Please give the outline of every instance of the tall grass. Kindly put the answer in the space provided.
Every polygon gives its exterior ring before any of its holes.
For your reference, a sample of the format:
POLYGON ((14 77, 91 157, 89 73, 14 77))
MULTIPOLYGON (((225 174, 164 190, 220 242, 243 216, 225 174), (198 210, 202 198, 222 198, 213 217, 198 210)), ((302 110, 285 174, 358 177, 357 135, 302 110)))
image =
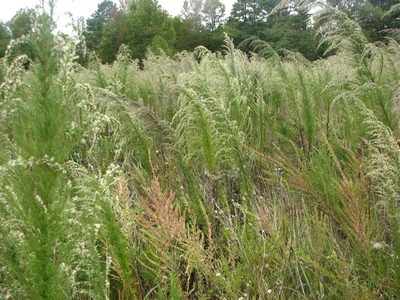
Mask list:
POLYGON ((276 52, 265 42, 250 38, 248 45, 254 52, 249 56, 235 48, 227 35, 224 53, 213 53, 201 46, 192 53, 183 52, 172 58, 149 52, 141 68, 131 59, 129 49, 123 45, 114 64, 104 65, 93 54, 86 68, 77 65, 75 58, 75 39, 56 36, 52 25, 54 2, 50 0, 48 8, 40 6, 33 36, 29 40, 35 53, 33 62, 22 56, 11 58, 13 42, 1 63, 0 118, 0 219, 3 225, 0 229, 0 296, 9 299, 346 299, 396 298, 399 293, 399 177, 399 45, 395 40, 369 45, 356 24, 329 6, 320 12, 321 43, 329 43, 331 57, 311 63, 298 54, 283 50, 276 52))

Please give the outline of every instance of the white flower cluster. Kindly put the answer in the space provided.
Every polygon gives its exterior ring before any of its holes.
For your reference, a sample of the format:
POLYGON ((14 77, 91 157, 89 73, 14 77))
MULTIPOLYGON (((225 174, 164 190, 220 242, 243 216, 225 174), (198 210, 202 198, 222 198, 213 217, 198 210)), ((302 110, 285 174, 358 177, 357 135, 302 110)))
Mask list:
POLYGON ((11 186, 7 185, 6 184, 3 191, 0 191, 0 204, 9 217, 13 218, 14 214, 13 211, 17 210, 18 211, 23 211, 23 209, 21 206, 20 202, 18 201, 18 197, 14 190, 11 186))
MULTIPOLYGON (((20 55, 13 60, 9 65, 6 57, 2 60, 5 68, 5 74, 4 78, 5 78, 4 82, 0 86, 0 91, 4 92, 4 97, 5 101, 10 101, 12 98, 14 93, 18 86, 22 84, 21 78, 24 71, 24 64, 29 58, 25 55, 20 55)), ((9 46, 10 48, 12 43, 11 41, 9 46)))
POLYGON ((28 160, 24 159, 20 156, 14 159, 9 160, 7 163, 2 166, 0 166, 0 179, 1 179, 8 174, 6 173, 20 167, 25 168, 31 168, 35 166, 42 165, 44 164, 55 169, 56 170, 60 171, 62 174, 66 174, 66 170, 64 166, 59 163, 55 161, 54 157, 48 157, 46 154, 42 159, 38 158, 30 157, 28 160))
POLYGON ((87 49, 84 35, 83 34, 84 25, 85 21, 83 18, 79 18, 77 22, 75 20, 72 15, 73 14, 68 13, 70 18, 71 22, 67 24, 67 25, 71 26, 73 30, 76 33, 77 37, 77 41, 78 39, 80 46, 81 44, 81 52, 83 57, 86 57, 87 53, 87 49))
POLYGON ((62 38, 59 35, 57 38, 58 51, 62 54, 59 60, 59 70, 57 80, 58 83, 61 87, 64 100, 68 99, 68 96, 74 92, 75 88, 75 69, 77 56, 75 54, 76 43, 75 39, 69 36, 62 38))
POLYGON ((98 175, 98 181, 103 192, 108 194, 110 191, 110 186, 112 186, 115 182, 118 176, 120 175, 121 171, 119 166, 111 163, 104 175, 98 175))
MULTIPOLYGON (((16 299, 14 295, 26 296, 22 298, 28 298, 24 289, 19 285, 17 281, 14 281, 10 283, 12 284, 6 285, 4 284, 0 285, 0 299, 16 299)), ((12 272, 9 268, 1 264, 0 267, 0 274, 1 278, 6 278, 11 276, 12 272)))

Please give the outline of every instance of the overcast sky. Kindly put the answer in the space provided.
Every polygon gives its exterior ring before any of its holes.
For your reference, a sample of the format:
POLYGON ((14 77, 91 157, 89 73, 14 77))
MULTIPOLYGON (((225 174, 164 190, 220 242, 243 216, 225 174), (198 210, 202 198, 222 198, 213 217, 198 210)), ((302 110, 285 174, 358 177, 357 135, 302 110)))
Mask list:
MULTIPOLYGON (((67 11, 71 12, 74 16, 76 18, 80 16, 87 18, 97 9, 97 5, 104 0, 57 0, 57 15, 62 16, 63 13, 67 11)), ((5 2, 1 5, 0 14, 0 21, 6 22, 12 18, 19 9, 28 7, 32 8, 41 1, 37 0, 2 0, 5 2)), ((174 16, 179 14, 183 5, 183 0, 158 0, 159 4, 171 14, 174 16)), ((226 16, 230 15, 231 7, 237 0, 220 0, 226 5, 226 16)), ((63 17, 59 23, 64 24, 68 21, 65 21, 66 17, 63 17)), ((118 4, 118 0, 113 1, 118 4)))

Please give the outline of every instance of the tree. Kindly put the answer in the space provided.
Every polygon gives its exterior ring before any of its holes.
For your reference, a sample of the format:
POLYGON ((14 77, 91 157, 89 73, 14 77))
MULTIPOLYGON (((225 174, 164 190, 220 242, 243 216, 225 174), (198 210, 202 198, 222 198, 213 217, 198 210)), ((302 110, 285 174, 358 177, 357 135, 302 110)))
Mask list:
MULTIPOLYGON (((265 30, 269 21, 268 15, 280 1, 278 0, 237 0, 233 7, 225 29, 228 34, 233 38, 235 44, 237 45, 249 37, 256 36, 265 41, 265 30)), ((251 49, 243 49, 247 51, 251 49)))
POLYGON ((383 25, 382 18, 384 14, 383 10, 379 7, 373 6, 373 4, 368 2, 358 7, 354 14, 354 19, 358 22, 362 29, 364 34, 369 42, 376 42, 382 38, 380 31, 383 29, 383 25))
POLYGON ((349 18, 357 22, 361 27, 365 36, 366 36, 369 42, 375 42, 383 39, 384 35, 383 30, 400 27, 400 12, 393 14, 385 14, 385 12, 389 10, 392 5, 397 4, 399 0, 327 0, 328 3, 347 14, 349 18))
POLYGON ((248 22, 259 21, 265 21, 269 13, 281 0, 238 0, 234 4, 232 9, 230 18, 231 20, 248 22))
POLYGON ((203 13, 203 20, 205 27, 204 33, 205 37, 203 44, 204 46, 213 51, 222 50, 222 46, 224 43, 224 26, 225 6, 220 0, 206 0, 204 6, 202 13, 203 13))
MULTIPOLYGON (((257 36, 258 38, 267 42, 276 50, 284 48, 288 50, 301 53, 307 58, 311 60, 317 59, 319 55, 318 49, 318 42, 315 36, 315 30, 309 25, 310 21, 310 15, 307 9, 301 6, 296 5, 296 1, 285 3, 273 10, 280 2, 280 0, 238 0, 234 5, 226 29, 229 35, 233 37, 235 43, 239 44, 243 41, 253 36, 257 36)), ((245 51, 251 51, 245 44, 242 48, 245 51)))
POLYGON ((139 0, 131 4, 131 9, 128 15, 129 33, 128 31, 127 42, 132 52, 132 57, 142 59, 145 55, 148 46, 152 44, 156 36, 158 36, 158 41, 164 40, 163 42, 158 44, 168 45, 168 49, 162 49, 168 52, 172 48, 176 35, 173 27, 173 23, 166 11, 162 9, 156 0, 139 0))
POLYGON ((179 52, 186 50, 192 49, 193 44, 192 33, 187 25, 187 23, 184 23, 182 19, 178 16, 177 16, 172 19, 172 21, 173 27, 176 34, 176 38, 173 44, 174 48, 179 52))
POLYGON ((218 27, 218 26, 222 25, 222 20, 225 14, 225 5, 218 0, 206 0, 202 11, 204 15, 203 20, 204 18, 205 25, 208 30, 212 32, 214 32, 218 27))
POLYGON ((11 35, 6 25, 2 22, 0 22, 0 58, 3 57, 4 57, 7 47, 11 38, 11 35))
POLYGON ((35 17, 35 11, 32 9, 20 9, 16 14, 8 23, 7 21, 7 25, 11 33, 11 36, 14 40, 23 36, 28 36, 32 34, 35 17))
POLYGON ((169 56, 172 56, 175 52, 175 51, 169 43, 162 37, 158 35, 154 37, 152 42, 148 47, 148 49, 152 52, 157 55, 161 55, 163 53, 162 52, 169 56))
POLYGON ((318 41, 315 35, 316 33, 314 28, 307 26, 307 20, 302 16, 298 14, 291 14, 287 11, 286 15, 282 16, 274 21, 269 27, 265 29, 264 35, 264 39, 271 45, 273 49, 277 51, 280 49, 287 49, 291 51, 300 53, 309 60, 314 60, 323 54, 318 52, 318 41))
MULTIPOLYGON (((83 36, 80 36, 79 42, 77 43, 76 48, 77 62, 83 66, 86 66, 88 55, 87 57, 86 44, 83 39, 82 41, 83 36)), ((82 35, 85 30, 85 20, 83 16, 81 16, 77 18, 77 24, 76 22, 77 29, 82 35)))
POLYGON ((265 28, 268 15, 273 9, 281 0, 238 0, 234 4, 227 24, 228 26, 228 32, 235 33, 231 36, 234 38, 235 43, 239 43, 244 40, 252 36, 257 36, 262 39, 261 33, 265 28))
POLYGON ((371 0, 367 1, 370 2, 373 6, 381 8, 383 11, 387 11, 393 6, 399 3, 399 1, 397 0, 371 0))
POLYGON ((102 31, 104 26, 109 18, 111 11, 115 5, 111 0, 105 0, 99 4, 97 9, 91 16, 91 18, 87 20, 87 26, 84 35, 87 47, 89 51, 98 51, 101 42, 102 36, 102 31))
POLYGON ((180 20, 180 26, 179 31, 185 34, 185 36, 182 40, 184 44, 184 49, 192 51, 195 48, 200 45, 204 45, 204 43, 207 38, 205 33, 206 29, 203 23, 203 16, 204 0, 185 0, 181 11, 180 20))
POLYGON ((8 28, 7 28, 6 24, 0 21, 0 40, 5 39, 10 39, 11 37, 11 35, 8 28))
POLYGON ((203 17, 202 13, 204 4, 203 0, 185 0, 181 11, 181 15, 182 19, 193 33, 196 35, 202 34, 201 33, 203 29, 203 17))
POLYGON ((387 1, 383 4, 382 4, 382 8, 384 12, 384 16, 382 20, 382 24, 381 28, 385 30, 390 29, 400 29, 400 9, 396 9, 392 10, 392 8, 397 8, 400 3, 396 0, 389 0, 391 1, 387 1))
POLYGON ((132 2, 132 0, 119 0, 120 5, 120 9, 126 13, 128 13, 130 9, 132 2))
MULTIPOLYGON (((23 37, 29 37, 33 35, 33 31, 34 25, 37 19, 35 10, 31 9, 20 9, 14 16, 11 20, 6 23, 7 30, 10 34, 12 39, 17 39, 23 37)), ((13 53, 12 57, 19 56, 17 55, 26 54, 32 61, 34 58, 34 51, 28 41, 24 40, 25 41, 19 42, 17 46, 13 48, 13 53)), ((8 43, 8 41, 6 46, 7 48, 8 43)))
POLYGON ((349 13, 357 7, 361 5, 366 1, 364 0, 327 0, 327 3, 339 10, 349 13))
MULTIPOLYGON (((184 49, 188 50, 192 50, 198 46, 201 45, 211 50, 218 50, 222 45, 224 36, 222 26, 225 13, 225 5, 219 0, 185 0, 180 17, 180 22, 178 31, 185 34, 185 38, 181 39, 185 46, 184 49)), ((182 46, 177 48, 182 49, 182 46)), ((176 27, 178 24, 174 23, 176 27)))
POLYGON ((111 12, 108 20, 103 29, 102 34, 102 39, 99 48, 99 56, 103 62, 110 62, 114 61, 121 45, 127 42, 128 30, 128 17, 126 13, 122 10, 114 7, 111 12))

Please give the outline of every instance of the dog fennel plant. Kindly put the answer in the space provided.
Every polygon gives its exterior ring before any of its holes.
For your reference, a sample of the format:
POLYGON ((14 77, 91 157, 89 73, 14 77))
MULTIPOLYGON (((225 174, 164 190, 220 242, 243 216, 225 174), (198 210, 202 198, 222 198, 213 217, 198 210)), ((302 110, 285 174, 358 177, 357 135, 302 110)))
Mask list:
MULTIPOLYGON (((2 224, 0 234, 0 291, 1 297, 19 299, 107 299, 107 278, 108 266, 101 262, 98 246, 100 224, 99 215, 100 208, 99 203, 105 195, 101 188, 85 189, 76 186, 81 177, 70 160, 73 148, 86 136, 78 129, 84 129, 78 117, 79 103, 87 102, 84 89, 75 83, 74 78, 75 41, 70 37, 62 38, 53 34, 54 26, 53 16, 55 1, 49 1, 47 9, 41 6, 37 8, 37 14, 33 36, 26 38, 34 50, 34 60, 29 61, 24 57, 17 57, 9 62, 7 55, 2 62, 5 69, 6 78, 1 85, 1 108, 4 112, 1 121, 1 143, 5 151, 1 158, 0 193, 0 219, 2 224)), ((14 46, 11 42, 9 52, 14 46)))

